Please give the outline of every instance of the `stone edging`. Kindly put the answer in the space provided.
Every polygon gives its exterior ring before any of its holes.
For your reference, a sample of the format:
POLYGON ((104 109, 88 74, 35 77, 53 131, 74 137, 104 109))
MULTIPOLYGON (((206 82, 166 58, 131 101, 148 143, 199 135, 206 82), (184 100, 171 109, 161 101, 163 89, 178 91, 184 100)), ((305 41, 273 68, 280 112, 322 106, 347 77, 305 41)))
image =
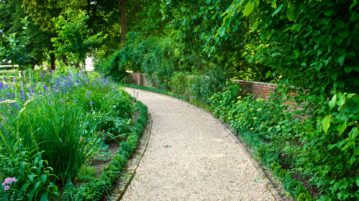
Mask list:
POLYGON ((115 183, 112 194, 107 198, 107 200, 114 201, 120 201, 125 193, 127 189, 135 175, 138 167, 147 149, 149 141, 151 135, 152 125, 152 121, 151 116, 152 115, 148 114, 148 123, 140 139, 140 141, 136 150, 136 151, 128 162, 126 168, 122 174, 123 174, 119 181, 115 183))

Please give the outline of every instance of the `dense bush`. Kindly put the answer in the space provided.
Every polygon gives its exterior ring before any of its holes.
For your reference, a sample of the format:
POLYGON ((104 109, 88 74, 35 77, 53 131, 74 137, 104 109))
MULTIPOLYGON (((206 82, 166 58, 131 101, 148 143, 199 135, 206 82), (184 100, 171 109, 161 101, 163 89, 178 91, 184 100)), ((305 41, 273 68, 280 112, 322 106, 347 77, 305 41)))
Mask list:
POLYGON ((209 100, 212 95, 217 92, 221 91, 224 87, 225 86, 228 79, 226 72, 222 69, 217 67, 218 68, 214 68, 210 69, 200 76, 196 76, 193 81, 192 88, 192 94, 193 98, 202 102, 206 104, 209 104, 209 100))
POLYGON ((170 88, 174 93, 182 95, 194 101, 199 101, 206 104, 209 104, 209 98, 217 92, 222 91, 226 84, 228 80, 228 76, 224 70, 217 68, 213 68, 204 73, 200 75, 183 72, 178 72, 174 74, 171 78, 170 83, 170 88))
POLYGON ((122 81, 128 74, 126 72, 126 66, 124 63, 125 58, 121 58, 121 52, 114 52, 110 57, 101 59, 95 65, 97 70, 103 73, 107 76, 111 76, 114 80, 118 81, 122 81))
POLYGON ((145 39, 137 33, 129 33, 129 40, 122 49, 114 53, 110 58, 102 60, 103 61, 96 64, 97 68, 115 79, 121 81, 125 76, 126 69, 130 69, 136 71, 141 71, 147 74, 154 85, 159 88, 167 89, 171 77, 178 65, 177 56, 178 56, 175 49, 176 45, 171 38, 153 37, 147 38, 145 39))
POLYGON ((232 1, 231 4, 223 15, 223 20, 222 27, 217 30, 222 39, 218 39, 218 41, 226 40, 229 37, 233 37, 242 38, 240 28, 244 22, 250 22, 251 34, 249 39, 245 45, 245 55, 251 62, 260 63, 271 68, 273 72, 278 74, 292 85, 302 87, 317 93, 329 93, 330 91, 337 90, 358 93, 358 53, 359 41, 357 36, 359 33, 359 17, 358 13, 359 5, 357 1, 313 1, 309 0, 299 1, 286 0, 280 1, 267 1, 250 0, 246 1, 232 1))
POLYGON ((191 97, 193 93, 191 89, 193 84, 194 76, 192 76, 188 73, 182 72, 177 72, 171 77, 169 85, 171 90, 172 91, 177 94, 180 94, 189 97, 191 97))
POLYGON ((304 147, 302 156, 303 162, 303 172, 310 177, 310 182, 320 190, 320 198, 324 200, 355 200, 359 199, 358 181, 359 177, 358 165, 359 161, 358 145, 359 141, 359 126, 358 122, 359 116, 359 97, 357 94, 339 93, 334 95, 327 105, 326 109, 322 111, 318 111, 316 121, 312 121, 310 126, 306 129, 305 135, 301 136, 304 147))
POLYGON ((357 167, 359 161, 355 146, 358 142, 358 123, 357 125, 359 102, 358 95, 352 94, 336 94, 325 109, 317 110, 321 112, 306 116, 298 117, 298 112, 303 115, 303 111, 297 111, 282 92, 282 96, 273 96, 268 100, 256 99, 251 96, 238 96, 239 91, 237 86, 229 85, 224 92, 218 93, 212 97, 211 109, 215 115, 230 124, 233 129, 246 141, 266 166, 270 168, 282 179, 284 187, 298 200, 310 200, 316 198, 323 200, 354 200, 358 198, 357 183, 358 172, 357 167))

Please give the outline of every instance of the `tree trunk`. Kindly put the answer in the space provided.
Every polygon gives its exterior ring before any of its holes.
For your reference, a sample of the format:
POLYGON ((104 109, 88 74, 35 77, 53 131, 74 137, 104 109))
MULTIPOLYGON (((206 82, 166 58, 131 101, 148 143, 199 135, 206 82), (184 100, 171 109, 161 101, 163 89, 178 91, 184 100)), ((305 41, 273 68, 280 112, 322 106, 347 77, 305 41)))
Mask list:
POLYGON ((87 0, 87 15, 90 16, 92 15, 90 15, 91 5, 91 0, 87 0))
POLYGON ((61 58, 63 63, 67 66, 68 66, 68 60, 66 55, 63 55, 61 58))
POLYGON ((56 63, 55 65, 56 60, 56 56, 55 56, 53 44, 51 43, 49 46, 50 58, 51 66, 50 70, 52 71, 56 69, 56 63))
POLYGON ((54 53, 50 53, 51 63, 51 71, 55 70, 56 68, 56 63, 55 65, 56 59, 55 54, 54 53))
POLYGON ((127 0, 119 0, 119 6, 120 18, 121 34, 121 46, 125 43, 126 39, 127 26, 126 28, 127 23, 126 8, 127 0))

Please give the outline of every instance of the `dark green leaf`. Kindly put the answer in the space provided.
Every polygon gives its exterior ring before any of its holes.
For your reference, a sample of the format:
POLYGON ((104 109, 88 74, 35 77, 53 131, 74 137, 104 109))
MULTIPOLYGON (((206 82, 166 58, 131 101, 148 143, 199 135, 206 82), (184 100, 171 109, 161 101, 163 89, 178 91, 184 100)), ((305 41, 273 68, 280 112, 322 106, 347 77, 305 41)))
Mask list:
POLYGON ((275 11, 273 12, 272 17, 273 17, 280 12, 282 8, 284 5, 285 4, 281 4, 281 5, 277 7, 275 11))
POLYGON ((341 55, 338 59, 338 63, 341 65, 343 65, 345 61, 346 55, 347 54, 345 54, 341 55))

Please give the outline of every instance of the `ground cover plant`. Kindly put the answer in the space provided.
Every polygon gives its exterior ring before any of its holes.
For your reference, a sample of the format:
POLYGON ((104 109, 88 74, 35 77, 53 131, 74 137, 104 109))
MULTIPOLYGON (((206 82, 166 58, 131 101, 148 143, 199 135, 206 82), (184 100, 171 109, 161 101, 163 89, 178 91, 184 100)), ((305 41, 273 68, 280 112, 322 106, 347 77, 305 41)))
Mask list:
MULTIPOLYGON (((0 109, 1 113, 0 132, 1 151, 0 156, 3 160, 0 167, 0 177, 3 182, 1 196, 3 200, 14 200, 18 199, 35 200, 54 200, 65 199, 64 189, 84 183, 84 168, 91 169, 91 161, 99 155, 109 154, 109 146, 113 144, 122 144, 121 150, 125 149, 127 143, 131 143, 131 152, 135 147, 136 143, 132 142, 134 137, 137 141, 141 130, 137 128, 146 124, 144 120, 138 125, 133 121, 132 116, 139 106, 128 94, 118 88, 118 86, 96 74, 90 75, 78 72, 60 73, 30 72, 25 74, 21 79, 3 77, 0 82, 0 109), (120 143, 127 140, 131 142, 120 143)), ((111 154, 106 160, 113 160, 111 154)), ((111 184, 116 177, 112 177, 111 184)))
POLYGON ((359 126, 357 122, 358 116, 359 96, 355 94, 336 94, 324 105, 325 109, 319 110, 306 117, 302 108, 294 107, 286 101, 290 100, 285 95, 281 97, 277 94, 272 96, 269 100, 257 99, 252 96, 238 96, 240 88, 236 85, 229 85, 226 90, 213 96, 211 109, 215 115, 229 124, 254 151, 256 156, 260 158, 264 164, 275 172, 282 180, 285 188, 298 200, 311 200, 316 198, 322 200, 354 200, 359 197, 357 188, 358 176, 357 165, 359 161, 357 156, 358 130, 359 126))

